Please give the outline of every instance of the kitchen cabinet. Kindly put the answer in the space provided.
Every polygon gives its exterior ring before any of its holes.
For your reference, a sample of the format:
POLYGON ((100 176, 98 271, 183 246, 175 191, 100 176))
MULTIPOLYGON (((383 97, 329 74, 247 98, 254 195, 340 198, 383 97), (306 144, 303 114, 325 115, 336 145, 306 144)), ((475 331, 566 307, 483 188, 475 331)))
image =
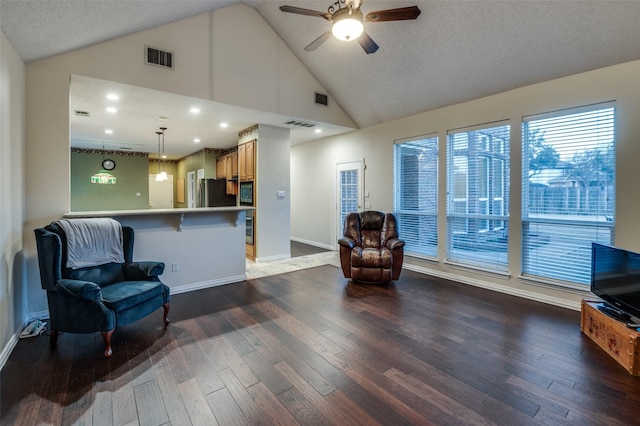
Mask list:
POLYGON ((238 176, 238 152, 227 154, 216 159, 216 179, 226 179, 226 193, 229 195, 237 195, 238 191, 237 174, 238 176))
POLYGON ((231 177, 233 178, 237 178, 238 176, 239 167, 238 160, 238 153, 237 151, 230 154, 229 154, 231 158, 231 177))
POLYGON ((238 195, 237 168, 237 152, 235 153, 227 154, 224 161, 225 165, 225 174, 227 181, 227 195, 238 195))
POLYGON ((239 179, 242 181, 253 181, 255 178, 255 139, 239 146, 238 152, 239 160, 239 179))
POLYGON ((228 179, 232 177, 231 159, 230 155, 225 155, 223 158, 224 168, 225 172, 224 173, 224 177, 228 179))
POLYGON ((224 156, 223 156, 216 158, 216 179, 225 179, 226 177, 225 164, 224 156))

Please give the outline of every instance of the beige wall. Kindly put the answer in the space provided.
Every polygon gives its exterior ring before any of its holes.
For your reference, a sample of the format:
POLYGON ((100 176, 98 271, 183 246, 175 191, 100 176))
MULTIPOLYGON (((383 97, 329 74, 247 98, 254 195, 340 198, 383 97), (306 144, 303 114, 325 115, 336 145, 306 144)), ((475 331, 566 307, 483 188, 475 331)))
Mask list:
POLYGON ((16 335, 26 318, 26 296, 24 292, 24 266, 22 226, 24 218, 24 148, 25 144, 24 123, 25 66, 4 34, 0 31, 0 248, 1 252, 0 263, 0 367, 3 365, 17 339, 16 335))
POLYGON ((256 174, 257 178, 255 182, 256 218, 255 226, 256 250, 255 257, 257 262, 278 260, 290 257, 290 173, 289 169, 290 147, 290 133, 288 129, 259 124, 255 149, 256 174), (283 193, 282 197, 277 196, 279 192, 283 193))
POLYGON ((393 141, 421 135, 440 135, 439 206, 439 235, 445 235, 446 228, 445 213, 445 138, 447 130, 508 119, 512 127, 511 150, 511 217, 509 245, 509 279, 500 278, 463 269, 454 269, 444 263, 444 244, 440 244, 438 262, 420 262, 409 259, 419 270, 429 273, 577 309, 581 294, 550 289, 526 283, 517 277, 520 273, 521 216, 519 182, 521 174, 521 136, 520 129, 523 116, 613 100, 617 106, 617 150, 616 245, 640 252, 640 222, 638 222, 640 169, 637 164, 640 154, 640 60, 529 86, 492 96, 428 112, 359 130, 348 134, 294 146, 291 151, 292 211, 292 237, 316 242, 320 245, 335 245, 336 214, 335 163, 364 158, 366 165, 364 176, 365 191, 370 191, 371 208, 384 211, 393 211, 393 141))

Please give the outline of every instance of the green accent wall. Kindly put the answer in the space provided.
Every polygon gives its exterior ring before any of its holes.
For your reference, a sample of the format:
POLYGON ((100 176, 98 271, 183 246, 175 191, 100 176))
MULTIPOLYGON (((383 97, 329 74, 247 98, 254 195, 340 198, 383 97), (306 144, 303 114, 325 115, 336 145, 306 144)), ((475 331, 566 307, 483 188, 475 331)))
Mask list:
POLYGON ((70 188, 70 211, 91 211, 147 209, 149 202, 149 186, 148 182, 149 164, 148 157, 140 156, 124 156, 116 155, 104 156, 115 161, 117 167, 109 172, 118 179, 115 185, 92 184, 90 179, 92 175, 100 171, 103 158, 102 153, 88 153, 70 152, 71 171, 70 188))
MULTIPOLYGON (((149 209, 149 175, 156 175, 159 170, 157 160, 142 156, 115 155, 111 153, 106 154, 104 158, 109 158, 116 162, 116 168, 109 172, 117 177, 117 183, 113 185, 92 184, 89 177, 100 171, 103 157, 102 153, 92 153, 71 151, 71 211, 77 212, 86 211, 125 210, 149 209)), ((174 184, 174 207, 179 208, 186 207, 186 203, 177 203, 178 184, 183 184, 186 198, 186 181, 187 173, 201 169, 205 169, 205 178, 216 178, 216 158, 221 155, 199 150, 177 161, 164 161, 164 165, 160 169, 164 168, 168 175, 172 175, 174 184)))
POLYGON ((205 167, 204 166, 205 172, 205 178, 211 178, 215 180, 217 172, 216 167, 216 162, 217 158, 223 154, 216 154, 206 152, 204 157, 205 167))

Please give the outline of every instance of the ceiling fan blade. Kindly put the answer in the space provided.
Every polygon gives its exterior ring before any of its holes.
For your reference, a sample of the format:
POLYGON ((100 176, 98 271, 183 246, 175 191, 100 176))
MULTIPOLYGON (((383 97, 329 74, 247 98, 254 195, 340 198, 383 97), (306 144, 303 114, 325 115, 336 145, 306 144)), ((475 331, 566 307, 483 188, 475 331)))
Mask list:
POLYGON ((316 49, 328 39, 330 38, 332 34, 331 30, 328 30, 328 31, 319 36, 319 37, 303 49, 306 50, 304 51, 310 52, 316 49))
POLYGON ((398 21, 401 20, 407 20, 416 19, 421 13, 420 9, 416 6, 407 7, 394 9, 383 10, 371 12, 367 14, 365 20, 369 22, 398 21))
POLYGON ((358 41, 367 54, 371 54, 376 52, 377 51, 379 47, 371 37, 365 32, 363 32, 361 36, 358 39, 358 41))
POLYGON ((328 12, 324 12, 318 11, 292 6, 285 5, 280 7, 280 11, 286 12, 304 15, 321 17, 329 21, 331 20, 331 16, 328 12))

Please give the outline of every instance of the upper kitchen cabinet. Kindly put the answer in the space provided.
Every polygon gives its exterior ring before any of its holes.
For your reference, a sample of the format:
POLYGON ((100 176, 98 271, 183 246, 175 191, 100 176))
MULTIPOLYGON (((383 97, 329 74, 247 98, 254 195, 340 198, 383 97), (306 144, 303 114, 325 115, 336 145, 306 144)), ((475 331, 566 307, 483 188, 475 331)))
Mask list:
POLYGON ((239 177, 240 181, 253 181, 255 178, 255 146, 256 140, 252 140, 243 144, 239 145, 238 149, 239 177))

